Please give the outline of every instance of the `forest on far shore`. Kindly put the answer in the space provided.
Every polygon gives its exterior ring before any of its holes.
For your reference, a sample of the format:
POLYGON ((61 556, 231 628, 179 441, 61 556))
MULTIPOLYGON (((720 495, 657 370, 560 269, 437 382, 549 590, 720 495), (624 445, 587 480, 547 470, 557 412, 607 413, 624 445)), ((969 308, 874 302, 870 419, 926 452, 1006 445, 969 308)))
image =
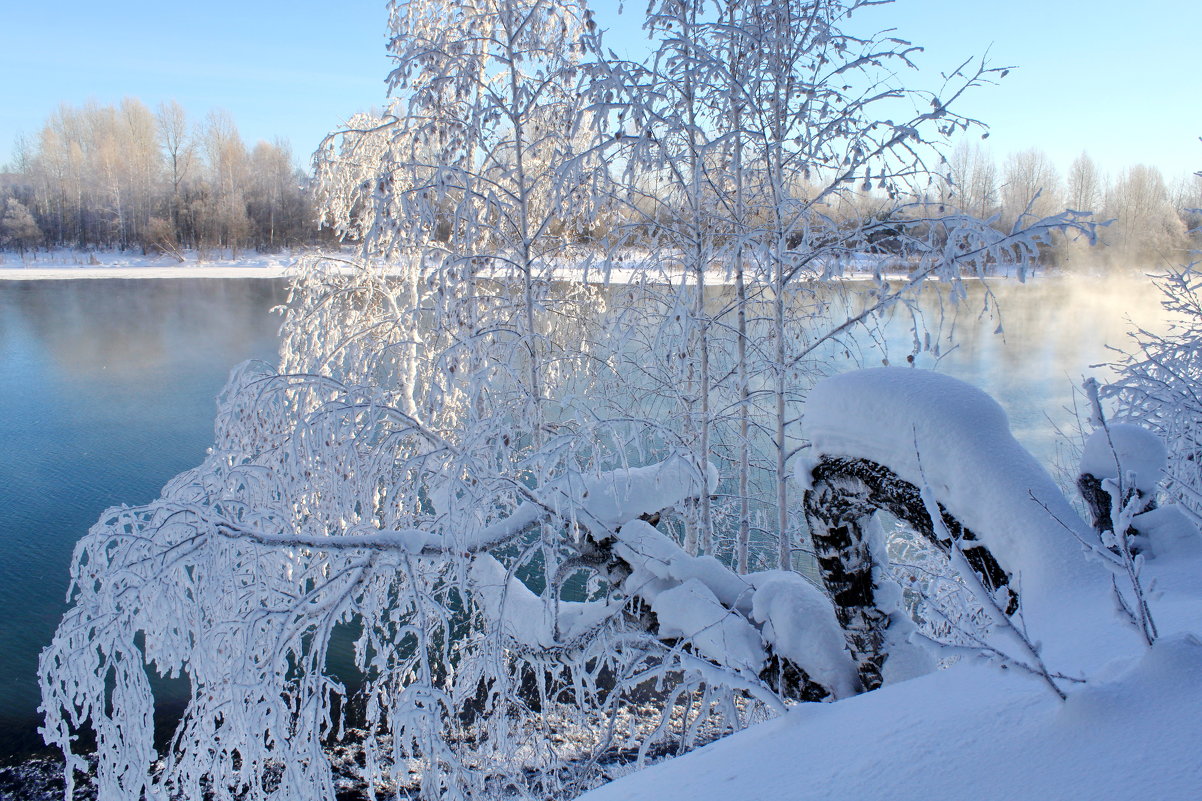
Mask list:
MULTIPOLYGON (((195 121, 176 101, 162 103, 153 112, 137 98, 127 98, 118 105, 61 106, 32 137, 17 142, 14 164, 0 170, 0 248, 26 253, 41 248, 104 248, 181 255, 185 251, 273 252, 318 241, 323 236, 310 186, 311 176, 283 138, 247 146, 230 114, 218 109, 195 121)), ((999 161, 984 143, 961 140, 941 164, 943 181, 918 200, 928 214, 933 202, 944 214, 963 213, 991 221, 998 230, 1010 231, 1021 216, 1044 217, 1065 209, 1093 212, 1095 220, 1112 222, 1099 230, 1096 244, 1060 236, 1040 254, 1046 266, 1158 264, 1179 262, 1202 238, 1202 174, 1166 178, 1156 166, 1134 165, 1108 176, 1085 151, 1063 172, 1037 147, 1009 154, 999 161)), ((888 205, 883 192, 867 184, 844 196, 829 212, 837 219, 857 220, 876 215, 888 205)))
POLYGON ((138 99, 127 98, 115 107, 90 103, 78 108, 62 104, 31 138, 18 142, 13 165, 0 173, 0 247, 24 252, 42 247, 140 249, 143 253, 160 252, 182 257, 182 250, 209 251, 222 248, 236 254, 245 249, 269 252, 314 242, 318 230, 306 173, 300 169, 289 144, 283 139, 247 146, 230 114, 217 110, 194 122, 180 104, 168 101, 152 111, 138 99))

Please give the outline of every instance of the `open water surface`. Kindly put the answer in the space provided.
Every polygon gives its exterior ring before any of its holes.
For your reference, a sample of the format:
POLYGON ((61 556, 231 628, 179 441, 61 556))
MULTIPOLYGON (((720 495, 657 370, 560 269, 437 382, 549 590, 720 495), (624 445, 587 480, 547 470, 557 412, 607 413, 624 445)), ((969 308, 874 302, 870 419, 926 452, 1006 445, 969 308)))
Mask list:
POLYGON ((37 747, 37 659, 65 609, 69 561, 75 543, 110 505, 149 503, 172 476, 199 463, 211 441, 216 397, 233 365, 251 357, 274 360, 280 318, 268 310, 283 301, 287 283, 277 280, 176 279, 0 281, 0 764, 37 747))
MULTIPOLYGON (((38 748, 36 661, 65 608, 68 568, 73 545, 109 505, 148 503, 171 477, 199 463, 212 439, 213 401, 233 366, 248 358, 274 359, 280 318, 267 312, 284 298, 285 282, 259 279, 143 279, 0 282, 0 765, 38 748)), ((1163 328, 1157 292, 1144 280, 1049 279, 1022 286, 1009 280, 991 283, 1004 315, 982 314, 985 293, 978 285, 954 312, 930 292, 919 309, 942 355, 918 354, 917 365, 932 366, 980 386, 1007 407, 1016 436, 1048 464, 1058 455, 1056 427, 1072 426, 1073 387, 1092 364, 1114 359, 1106 344, 1123 346, 1131 319, 1146 327, 1163 328)), ((898 311, 883 336, 888 352, 864 351, 863 364, 904 363, 912 348, 913 316, 898 311)))

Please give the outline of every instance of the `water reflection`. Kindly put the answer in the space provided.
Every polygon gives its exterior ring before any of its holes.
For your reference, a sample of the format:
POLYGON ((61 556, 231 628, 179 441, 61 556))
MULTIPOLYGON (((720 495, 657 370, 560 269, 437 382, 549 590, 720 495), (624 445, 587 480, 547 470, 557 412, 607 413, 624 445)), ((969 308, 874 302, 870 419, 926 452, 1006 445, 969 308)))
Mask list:
POLYGON ((74 544, 107 506, 151 501, 170 477, 198 463, 212 440, 213 401, 233 365, 247 358, 274 358, 279 319, 267 311, 283 299, 285 283, 271 280, 136 280, 0 282, 0 611, 0 759, 38 745, 32 721, 38 702, 35 661, 66 607, 67 567, 74 544))
POLYGON ((918 366, 933 367, 968 381, 994 396, 1007 409, 1016 437, 1047 464, 1057 457, 1055 427, 1074 428, 1074 394, 1084 375, 1095 375, 1103 381, 1111 374, 1103 365, 1117 358, 1116 348, 1126 347, 1133 324, 1161 334, 1168 328, 1158 291, 1145 277, 1128 276, 1103 280, 1075 278, 1046 278, 1024 285, 1008 280, 988 284, 999 305, 986 311, 985 290, 980 286, 970 286, 968 300, 953 312, 955 341, 944 340, 944 355, 918 354, 918 366))

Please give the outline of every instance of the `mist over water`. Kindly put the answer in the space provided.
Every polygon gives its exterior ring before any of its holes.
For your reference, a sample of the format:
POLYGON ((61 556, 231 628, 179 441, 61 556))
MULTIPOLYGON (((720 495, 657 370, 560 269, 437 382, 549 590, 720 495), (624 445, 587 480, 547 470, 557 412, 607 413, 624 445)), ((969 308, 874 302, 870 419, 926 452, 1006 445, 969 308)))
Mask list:
POLYGON ((0 761, 40 744, 33 723, 39 699, 36 675, 38 653, 50 639, 65 607, 69 561, 74 544, 110 505, 150 502, 172 476, 199 463, 211 441, 216 396, 233 365, 248 358, 274 359, 280 318, 267 312, 284 298, 285 283, 266 280, 171 279, 162 281, 136 280, 0 282, 0 761))
MULTIPOLYGON (((274 361, 280 319, 267 311, 285 298, 285 282, 249 279, 0 282, 0 763, 37 748, 37 655, 50 638, 65 607, 69 561, 74 544, 110 505, 148 503, 171 477, 199 463, 211 441, 216 398, 232 366, 250 357, 274 361)), ((854 354, 862 365, 905 364, 912 353, 917 366, 936 368, 982 387, 1006 407, 1016 436, 1048 466, 1057 456, 1056 426, 1074 432, 1073 391, 1090 366, 1117 358, 1106 346, 1125 347, 1132 324, 1160 332, 1166 326, 1158 292, 1147 279, 1135 274, 1118 278, 1048 277, 1024 285, 1012 280, 994 280, 985 285, 970 283, 967 300, 953 307, 943 286, 928 286, 915 312, 898 307, 879 339, 860 336, 854 354)), ((851 296, 848 309, 864 301, 851 296)))
MULTIPOLYGON (((993 280, 987 284, 997 303, 986 308, 986 292, 980 284, 970 285, 968 300, 952 310, 932 297, 924 301, 929 325, 935 326, 939 308, 943 310, 939 356, 929 353, 917 354, 915 364, 951 374, 985 390, 1006 409, 1014 435, 1051 470, 1063 441, 1056 434, 1058 428, 1068 434, 1078 432, 1074 407, 1081 405, 1080 387, 1083 378, 1091 374, 1104 383, 1114 374, 1107 366, 1133 345, 1129 333, 1137 326, 1158 334, 1168 329, 1159 291, 1143 274, 1133 273, 1110 278, 1072 276, 1039 278, 1023 285, 1013 280, 993 280)), ((903 363, 909 346, 905 322, 896 315, 890 326, 890 357, 893 364, 903 363)))

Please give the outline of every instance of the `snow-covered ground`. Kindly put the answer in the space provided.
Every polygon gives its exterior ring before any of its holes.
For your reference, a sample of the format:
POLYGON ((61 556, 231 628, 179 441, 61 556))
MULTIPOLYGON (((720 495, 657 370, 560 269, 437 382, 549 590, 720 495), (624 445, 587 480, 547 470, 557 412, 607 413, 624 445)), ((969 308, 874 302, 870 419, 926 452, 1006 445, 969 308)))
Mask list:
MULTIPOLYGON (((1090 669, 1088 683, 1068 686, 1064 703, 1029 675, 981 662, 969 662, 834 703, 798 705, 784 716, 594 791, 588 800, 735 801, 742 799, 974 799, 1202 799, 1202 539, 1154 540, 1146 575, 1157 582, 1153 610, 1162 635, 1153 647, 1113 651, 1112 634, 1124 625, 1117 617, 1097 629, 1092 649, 1084 628, 1047 626, 1037 632, 1060 638, 1043 643, 1052 654, 1067 649, 1090 669)), ((1001 521, 998 552, 1023 552, 1026 564, 1054 567, 1047 575, 1027 574, 1023 592, 1062 623, 1064 607, 1051 602, 1065 595, 1086 597, 1081 585, 1064 594, 1054 581, 1072 559, 1043 539, 1021 547, 1002 536, 1036 530, 1049 509, 1031 489, 1046 481, 1029 479, 1026 461, 997 446, 1007 422, 999 410, 940 381, 910 385, 917 370, 871 371, 826 383, 831 397, 815 391, 807 425, 824 452, 869 456, 918 484, 934 484, 952 511, 982 533, 973 512, 1001 521), (929 429, 896 423, 899 414, 928 401, 926 391, 950 412, 929 429), (978 460, 1005 464, 1019 489, 1004 481, 990 487, 979 480, 978 460), (959 461, 939 461, 927 442, 961 441, 959 461), (859 380, 885 392, 860 392, 859 380)), ((173 259, 98 254, 94 260, 67 253, 62 258, 0 264, 0 279, 288 275, 293 258, 251 256, 234 261, 177 262, 173 259)), ((1107 617, 1109 609, 1096 603, 1072 621, 1107 617)), ((669 560, 662 564, 673 575, 697 565, 669 560)), ((683 599, 684 612, 695 612, 695 594, 683 599)), ((628 550, 652 544, 645 540, 621 542, 628 550)))
POLYGON ((23 257, 10 252, 0 253, 0 280, 108 279, 115 278, 239 278, 243 277, 266 278, 288 277, 293 274, 296 258, 292 253, 268 254, 244 254, 234 259, 227 254, 202 260, 193 252, 187 253, 183 262, 169 255, 141 255, 135 252, 56 250, 23 257))
MULTIPOLYGON (((1021 582, 1024 602, 1023 635, 1044 638, 1040 652, 1049 669, 1075 678, 1058 679, 1065 701, 1011 658, 986 660, 968 654, 954 666, 833 703, 800 704, 779 718, 593 791, 586 800, 727 801, 884 798, 919 801, 1193 800, 1202 798, 1202 537, 1176 507, 1166 506, 1133 519, 1144 538, 1138 562, 1159 636, 1149 648, 1115 606, 1111 581, 1122 583, 1116 555, 1098 547, 1087 551, 1088 527, 1074 533, 1069 526, 1084 526, 1040 467, 1010 437, 1004 411, 984 393, 952 378, 919 370, 888 368, 848 373, 819 383, 806 402, 806 426, 817 453, 868 458, 932 492, 983 540, 1021 582)), ((1152 491, 1164 463, 1164 448, 1154 436, 1128 426, 1114 426, 1091 437, 1080 470, 1100 478, 1114 477, 1116 452, 1136 485, 1152 491), (1140 483, 1140 471, 1154 479, 1140 483)))
MULTIPOLYGON (((135 252, 54 250, 24 256, 11 252, 0 251, 0 280, 38 280, 140 278, 229 278, 250 277, 265 278, 288 277, 294 274, 299 254, 286 252, 275 254, 244 253, 234 260, 227 253, 200 259, 194 251, 187 251, 183 263, 171 255, 141 255, 135 252)), ((556 280, 585 280, 591 283, 626 284, 648 277, 648 258, 645 254, 632 253, 608 263, 585 263, 567 262, 555 267, 556 280)), ((893 281, 909 278, 894 261, 865 255, 843 264, 839 277, 848 280, 861 280, 874 277, 873 267, 881 270, 884 278, 893 281)), ((728 270, 717 268, 708 271, 707 281, 713 285, 734 284, 734 277, 728 270)), ((679 270, 664 271, 657 268, 651 275, 661 279, 668 278, 676 282, 682 277, 679 270)))
POLYGON ((1202 548, 1195 542, 1186 554, 1150 560, 1148 573, 1159 580, 1161 595, 1154 608, 1162 635, 1152 648, 1114 661, 1089 683, 1070 690, 1063 704, 1034 678, 979 662, 967 663, 835 703, 798 705, 784 716, 595 790, 585 801, 800 801, 804 799, 891 799, 895 801, 1068 801, 1072 799, 1192 801, 1202 797, 1202 595, 1198 590, 1202 568, 1202 548))
POLYGON ((1064 704, 1030 678, 980 664, 966 664, 831 704, 803 704, 784 716, 603 787, 583 797, 587 801, 797 801, 804 799, 889 799, 896 801, 1069 801, 1073 799, 1189 801, 1202 796, 1202 642, 1189 633, 1165 636, 1141 658, 1114 666, 1110 677, 1073 691, 1064 704))

